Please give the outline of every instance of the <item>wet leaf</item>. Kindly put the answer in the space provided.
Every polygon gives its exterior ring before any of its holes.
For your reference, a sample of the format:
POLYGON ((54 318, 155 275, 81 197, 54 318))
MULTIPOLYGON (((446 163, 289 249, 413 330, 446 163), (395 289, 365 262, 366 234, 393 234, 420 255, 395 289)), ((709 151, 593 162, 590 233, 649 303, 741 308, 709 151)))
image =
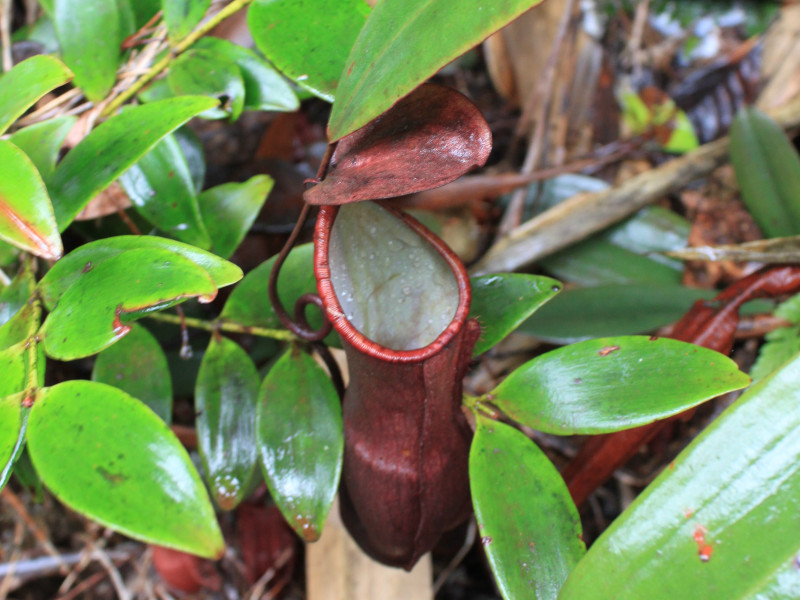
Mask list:
POLYGON ((0 77, 0 134, 5 132, 11 124, 23 114, 39 99, 47 93, 68 82, 72 79, 72 72, 60 61, 55 57, 43 55, 38 55, 23 61, 0 77))
POLYGON ((299 536, 310 543, 318 538, 334 499, 340 478, 343 452, 342 416, 339 398, 333 385, 324 370, 308 355, 296 348, 292 348, 281 357, 267 374, 260 391, 256 425, 263 470, 271 494, 284 517, 299 536))
POLYGON ((683 260, 720 261, 724 260, 744 262, 757 262, 769 264, 800 263, 800 236, 791 236, 727 245, 692 247, 681 250, 669 251, 664 254, 683 260))
POLYGON ((564 581, 586 551, 581 537, 582 531, 579 515, 565 484, 555 467, 540 449, 522 433, 507 425, 478 414, 476 418, 476 433, 471 445, 469 464, 471 494, 482 543, 503 598, 510 600, 533 598, 540 600, 555 600, 564 581))
POLYGON ((136 163, 121 176, 119 180, 138 212, 154 225, 172 237, 207 250, 210 246, 210 240, 200 214, 192 175, 182 150, 174 135, 167 135, 136 163))
POLYGON ((102 100, 111 89, 116 79, 116 73, 120 60, 120 46, 124 35, 121 28, 120 15, 117 2, 105 0, 54 0, 53 4, 52 17, 63 60, 75 75, 74 83, 83 91, 88 99, 94 102, 102 100))
POLYGON ((211 240, 211 250, 223 258, 229 258, 239 245, 257 217, 274 183, 273 179, 265 175, 258 175, 242 183, 226 183, 204 191, 198 197, 201 213, 211 240))
POLYGON ((470 317, 478 320, 481 326, 481 335, 473 351, 473 355, 479 355, 492 347, 514 330, 541 306, 561 290, 561 283, 547 277, 508 273, 483 276, 471 278, 472 298, 470 308, 470 317))
POLYGON ((421 87, 386 113, 362 129, 340 140, 334 153, 325 180, 304 193, 305 200, 312 204, 343 204, 357 201, 393 197, 437 187, 454 180, 471 169, 484 164, 491 149, 491 135, 488 125, 476 107, 466 97, 455 91, 435 84, 428 84, 421 87))
POLYGON ((211 504, 202 482, 180 442, 159 417, 138 400, 111 386, 87 381, 69 381, 39 391, 28 421, 28 447, 31 458, 44 483, 61 502, 84 515, 133 538, 210 558, 220 558, 225 546, 211 504))
POLYGON ((260 380, 257 370, 249 356, 238 344, 224 337, 213 336, 200 366, 195 389, 196 425, 198 445, 210 491, 217 505, 224 510, 232 510, 243 500, 250 487, 258 459, 255 423, 260 380))
POLYGON ((295 111, 299 106, 299 102, 295 93, 283 77, 278 73, 262 58, 253 51, 220 38, 203 37, 193 47, 197 49, 208 50, 219 56, 235 63, 240 69, 245 88, 244 110, 295 111))
POLYGON ((516 421, 534 429, 559 435, 606 433, 639 426, 676 414, 721 394, 748 386, 750 380, 731 359, 717 352, 672 339, 639 336, 597 339, 576 343, 541 355, 515 370, 498 386, 486 395, 486 399, 516 421))
POLYGON ((55 260, 60 257, 63 249, 51 203, 44 182, 33 164, 24 152, 8 141, 0 140, 0 239, 43 258, 55 260))
POLYGON ((211 0, 162 0, 161 5, 170 40, 174 42, 180 41, 193 30, 195 26, 199 24, 211 4, 211 0))
MULTIPOLYGON (((22 406, 23 394, 16 394, 0 398, 0 491, 5 485, 12 472, 13 466, 19 455, 24 443, 29 409, 22 406)), ((0 366, 4 366, 3 362, 2 353, 0 353, 0 366)))
POLYGON ((362 127, 384 112, 447 64, 536 4, 540 0, 509 0, 505 2, 485 2, 481 0, 397 0, 376 5, 359 35, 348 57, 335 93, 336 98, 329 122, 329 140, 334 141, 362 127))
POLYGON ((61 147, 66 136, 77 120, 76 116, 68 115, 47 120, 15 131, 8 139, 27 154, 43 178, 49 177, 53 172, 61 147))
POLYGON ((64 292, 54 309, 48 316, 40 332, 47 355, 62 360, 70 360, 92 355, 106 348, 129 332, 130 326, 125 323, 154 310, 158 310, 193 297, 206 301, 213 300, 218 288, 206 271, 191 260, 171 251, 151 249, 139 249, 125 252, 94 266, 64 292))
POLYGON ((800 538, 786 533, 800 529, 797 499, 800 495, 800 413, 797 409, 800 361, 797 357, 772 377, 752 387, 694 440, 597 540, 566 582, 560 598, 564 600, 688 599, 727 600, 762 598, 795 598, 800 588, 797 560, 800 551, 800 538))
POLYGON ((161 347, 152 334, 139 324, 132 323, 128 334, 110 347, 98 354, 92 372, 92 380, 113 386, 140 400, 152 410, 168 424, 172 422, 172 385, 166 357, 161 347))
POLYGON ((343 70, 346 58, 370 11, 369 6, 362 0, 255 0, 248 12, 248 26, 257 46, 272 63, 288 77, 317 96, 329 102, 333 102, 333 94, 343 70))
POLYGON ((767 237, 784 237, 800 234, 800 158, 783 131, 771 118, 755 108, 744 108, 733 122, 730 133, 731 141, 730 151, 732 164, 741 190, 742 199, 756 222, 767 237))
POLYGON ((178 96, 189 95, 204 95, 218 99, 221 103, 217 106, 204 112, 201 117, 216 119, 229 117, 232 121, 238 119, 244 107, 245 86, 240 69, 234 62, 211 51, 192 49, 180 55, 171 65, 166 79, 172 93, 178 96))
POLYGON ((239 267, 211 253, 184 243, 157 236, 137 236, 129 235, 107 238, 88 243, 71 252, 55 264, 39 283, 39 290, 46 307, 51 310, 55 307, 59 299, 69 287, 101 264, 130 250, 164 250, 176 253, 190 260, 203 269, 210 276, 217 288, 227 286, 241 279, 243 273, 239 267))
POLYGON ((696 300, 714 298, 715 290, 704 290, 675 285, 662 286, 650 285, 607 285, 594 287, 567 289, 538 310, 520 326, 519 330, 549 342, 563 344, 599 337, 645 333, 674 322, 681 318, 696 300))
POLYGON ((204 97, 180 97, 129 108, 101 124, 68 153, 48 179, 48 185, 60 230, 64 230, 91 199, 145 154, 162 138, 192 117, 216 105, 216 100, 204 97))

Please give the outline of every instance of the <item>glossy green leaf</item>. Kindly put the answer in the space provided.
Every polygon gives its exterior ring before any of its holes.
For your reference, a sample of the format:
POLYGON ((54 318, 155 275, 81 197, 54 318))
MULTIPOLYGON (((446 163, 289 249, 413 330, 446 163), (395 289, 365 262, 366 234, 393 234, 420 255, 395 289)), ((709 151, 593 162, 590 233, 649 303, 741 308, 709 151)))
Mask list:
POLYGON ((469 465, 471 495, 482 543, 501 593, 506 600, 532 599, 555 600, 564 581, 585 552, 579 515, 563 480, 553 464, 533 442, 516 429, 478 414, 476 418, 476 429, 470 450, 469 465))
POLYGON ((560 435, 605 433, 640 426, 679 413, 716 396, 747 386, 750 380, 731 359, 717 352, 676 340, 641 336, 628 336, 584 341, 554 350, 535 358, 517 369, 487 395, 486 399, 516 421, 537 430, 560 435))
POLYGON ((770 117, 755 108, 744 108, 733 121, 730 132, 731 142, 730 151, 731 159, 744 203, 766 237, 780 237, 800 234, 800 157, 783 131, 770 117))
POLYGON ((38 329, 37 311, 35 306, 31 303, 27 304, 18 312, 0 327, 0 349, 5 349, 26 340, 38 329))
POLYGON ((278 73, 263 59, 253 51, 220 38, 204 37, 194 44, 194 48, 213 52, 216 56, 223 57, 235 63, 240 69, 245 88, 244 106, 245 110, 295 111, 299 106, 299 102, 295 93, 283 77, 278 73))
POLYGON ((769 332, 765 336, 765 342, 759 349, 759 355, 750 372, 755 382, 766 377, 800 352, 800 295, 795 295, 778 306, 773 313, 774 317, 786 320, 789 324, 784 327, 780 327, 769 332))
POLYGON ((23 307, 27 304, 34 291, 36 284, 32 271, 27 268, 23 268, 14 278, 9 285, 0 292, 0 327, 6 323, 23 307))
POLYGON ((270 61, 288 77, 317 96, 329 102, 333 101, 335 91, 349 52, 370 11, 369 6, 362 0, 255 0, 248 12, 248 27, 258 47, 270 61))
POLYGON ((55 260, 60 257, 63 249, 51 203, 44 183, 34 165, 24 152, 8 141, 0 139, 0 239, 12 244, 24 250, 47 259, 55 260))
POLYGON ((117 70, 120 60, 120 45, 124 36, 121 27, 119 10, 117 2, 108 0, 54 0, 52 16, 63 60, 76 76, 74 82, 92 102, 97 102, 103 99, 115 83, 117 70))
POLYGON ((211 240, 211 251, 224 258, 229 258, 243 240, 256 218, 274 184, 274 179, 265 175, 257 175, 242 183, 226 183, 204 191, 198 197, 201 213, 211 240))
POLYGON ((513 331, 534 312, 561 290, 561 283, 547 277, 508 273, 475 277, 471 279, 472 296, 469 316, 478 320, 481 326, 481 335, 473 351, 473 355, 481 354, 489 349, 513 331))
POLYGON ((140 325, 133 323, 128 334, 113 345, 98 354, 92 372, 92 380, 113 386, 140 400, 152 410, 169 425, 172 419, 172 385, 166 357, 160 345, 149 331, 140 325))
POLYGON ((53 172, 61 147, 66 136, 77 120, 76 116, 66 115, 41 122, 16 131, 8 138, 11 142, 27 154, 43 178, 49 177, 53 172))
POLYGON ((185 449, 163 421, 140 401, 113 387, 89 381, 69 381, 40 391, 28 420, 28 449, 32 460, 45 485, 67 506, 101 523, 133 538, 210 558, 220 558, 225 546, 208 495, 185 449))
POLYGON ((176 42, 181 40, 192 31, 195 26, 199 24, 211 4, 211 0, 162 0, 161 5, 170 40, 176 42))
POLYGON ((329 122, 329 139, 334 141, 358 129, 384 112, 447 64, 539 2, 541 0, 509 0, 502 2, 488 2, 484 0, 396 0, 391 2, 381 2, 376 5, 359 35, 348 57, 335 93, 336 98, 329 122))
POLYGON ((12 123, 24 113, 40 98, 52 90, 72 80, 72 72, 60 61, 54 57, 43 55, 38 55, 23 61, 0 77, 0 133, 4 133, 12 123))
MULTIPOLYGON (((4 487, 10 476, 15 462, 19 455, 24 443, 26 432, 29 409, 22 405, 24 394, 16 394, 0 398, 0 491, 4 487)), ((0 366, 3 360, 0 356, 0 366)))
POLYGON ((131 0, 130 4, 134 14, 136 27, 140 28, 148 22, 161 8, 162 0, 131 0))
POLYGON ((201 95, 213 97, 221 101, 220 105, 205 112, 200 116, 216 119, 230 117, 231 121, 238 119, 244 107, 245 86, 241 71, 235 63, 210 51, 192 49, 182 54, 171 64, 167 77, 167 82, 172 93, 178 96, 185 95, 201 95))
POLYGON ((0 350, 0 373, 2 373, 2 377, 0 377, 0 398, 24 391, 27 384, 27 378, 28 374, 26 349, 27 339, 8 346, 0 350))
POLYGON ((795 358, 774 376, 754 386, 693 441, 598 539, 567 581, 560 596, 561 600, 672 600, 677 598, 692 600, 796 599, 800 594, 800 574, 796 558, 800 555, 800 537, 791 533, 800 530, 800 512, 796 509, 800 492, 800 411, 796 410, 800 396, 800 358, 795 358))
POLYGON ((717 292, 680 286, 630 285, 608 285, 595 287, 569 289, 562 292, 538 310, 518 329, 545 341, 562 344, 599 337, 645 333, 674 322, 681 318, 696 300, 712 298, 717 292))
POLYGON ((129 235, 107 238, 88 243, 71 252, 55 264, 39 283, 39 290, 46 307, 51 310, 55 307, 59 299, 70 286, 92 270, 108 260, 131 250, 164 250, 176 253, 190 260, 205 270, 218 288, 230 285, 242 278, 242 272, 239 267, 211 253, 184 243, 157 236, 137 236, 129 235))
POLYGON ((181 149, 193 181, 195 193, 198 194, 203 189, 206 169, 203 146, 196 133, 188 126, 183 126, 175 131, 172 135, 176 138, 181 149))
POLYGON ((129 108, 101 124, 68 153, 48 179, 48 185, 60 230, 64 230, 91 199, 145 154, 162 138, 192 117, 215 106, 217 101, 204 97, 180 97, 129 108))
POLYGON ((106 348, 128 333, 131 328, 124 323, 152 311, 167 307, 192 297, 198 297, 203 301, 210 301, 216 296, 217 287, 204 269, 185 257, 167 250, 139 249, 125 252, 92 267, 61 296, 55 308, 48 316, 40 332, 47 355, 62 360, 70 360, 92 355, 106 348))
POLYGON ((342 415, 338 394, 324 370, 308 355, 296 348, 291 348, 275 363, 262 384, 259 396, 256 425, 263 470, 271 495, 287 521, 300 537, 309 542, 318 539, 336 493, 340 477, 343 453, 342 415))
POLYGON ((232 510, 242 501, 249 488, 256 469, 258 458, 255 423, 260 380, 257 370, 249 356, 238 344, 224 337, 213 336, 201 363, 195 389, 197 441, 209 488, 217 505, 224 510, 232 510))
MULTIPOLYGON (((272 257, 247 274, 241 282, 232 292, 223 309, 221 317, 246 326, 259 326, 269 328, 283 328, 281 323, 271 306, 268 296, 268 282, 276 257, 272 257)), ((295 247, 288 256, 282 267, 278 283, 278 295, 283 305, 291 312, 297 299, 305 293, 316 293, 316 282, 313 269, 313 244, 308 243, 295 247)), ((315 327, 319 325, 319 316, 315 313, 309 313, 310 324, 315 327)))
POLYGON ((121 176, 119 180, 138 212, 151 223, 172 237, 193 245, 208 249, 210 245, 210 240, 200 214, 193 180, 187 161, 175 136, 167 135, 136 163, 121 176))

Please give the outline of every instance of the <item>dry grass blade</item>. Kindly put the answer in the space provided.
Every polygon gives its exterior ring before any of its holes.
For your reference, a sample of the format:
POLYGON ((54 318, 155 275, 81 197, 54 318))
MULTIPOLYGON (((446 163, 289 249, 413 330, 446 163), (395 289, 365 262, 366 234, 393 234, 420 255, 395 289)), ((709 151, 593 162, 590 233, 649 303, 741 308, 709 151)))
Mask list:
POLYGON ((800 263, 800 236, 791 236, 730 245, 706 246, 701 246, 666 252, 663 254, 682 260, 718 261, 757 262, 771 264, 800 263))

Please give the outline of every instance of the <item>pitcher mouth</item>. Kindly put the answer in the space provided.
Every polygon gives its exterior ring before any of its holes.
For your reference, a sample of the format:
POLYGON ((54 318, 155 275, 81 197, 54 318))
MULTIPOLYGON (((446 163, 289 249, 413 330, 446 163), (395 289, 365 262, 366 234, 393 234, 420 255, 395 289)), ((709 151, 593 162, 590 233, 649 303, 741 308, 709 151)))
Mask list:
POLYGON ((451 318, 434 339, 425 345, 411 349, 395 349, 371 339, 352 323, 338 298, 332 275, 330 250, 334 224, 340 209, 358 205, 334 206, 322 206, 316 221, 316 237, 314 257, 318 292, 323 302, 326 314, 333 327, 345 341, 360 351, 376 358, 392 362, 417 362, 433 356, 443 348, 463 326, 468 316, 471 294, 468 274, 460 260, 447 245, 417 220, 382 203, 373 204, 398 219, 425 243, 429 244, 452 275, 458 297, 451 318))

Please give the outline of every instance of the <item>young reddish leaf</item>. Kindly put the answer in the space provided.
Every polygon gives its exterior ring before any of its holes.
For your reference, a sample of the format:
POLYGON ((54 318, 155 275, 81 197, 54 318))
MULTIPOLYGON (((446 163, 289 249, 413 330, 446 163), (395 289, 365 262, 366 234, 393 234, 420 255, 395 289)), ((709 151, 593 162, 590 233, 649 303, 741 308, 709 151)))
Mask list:
POLYGON ((163 421, 140 401, 111 386, 87 381, 69 381, 39 391, 28 421, 28 448, 33 462, 45 485, 67 506, 105 525, 137 539, 211 558, 219 558, 224 550, 224 544, 208 495, 185 449, 163 421))
POLYGON ((304 193, 305 200, 312 204, 342 204, 363 200, 387 198, 408 194, 444 185, 473 168, 484 164, 491 150, 491 132, 479 110, 459 92, 435 84, 426 84, 399 102, 388 112, 361 129, 339 140, 325 179, 304 193))
POLYGON ((21 62, 0 78, 0 134, 4 133, 8 127, 41 97, 52 90, 72 80, 72 72, 60 61, 53 56, 37 55, 21 62))
POLYGON ((193 245, 208 249, 210 245, 209 237, 201 217, 191 172, 183 152, 175 136, 170 134, 166 136, 136 163, 121 176, 119 180, 138 212, 159 229, 172 237, 193 245))
POLYGON ((49 177, 53 171, 64 139, 77 120, 77 116, 65 115, 34 124, 16 131, 8 138, 11 142, 22 150, 31 160, 43 178, 49 177))
POLYGON ((256 0, 248 11, 248 27, 258 47, 270 61, 288 77, 304 88, 326 101, 331 102, 348 54, 370 11, 369 6, 362 0, 266 0, 256 0))
POLYGON ((502 2, 487 2, 483 0, 394 0, 377 3, 351 50, 335 92, 336 97, 329 123, 329 140, 334 141, 355 131, 380 115, 451 61, 479 43, 541 0, 506 0, 502 2))
POLYGON ((477 414, 475 435, 470 449, 469 466, 471 493, 482 544, 502 595, 507 600, 534 598, 538 600, 556 600, 560 589, 569 574, 586 552, 579 515, 564 482, 555 467, 541 450, 523 434, 510 426, 477 414))
POLYGON ((63 360, 70 360, 92 355, 111 345, 130 331, 130 326, 124 323, 151 311, 167 307, 192 297, 199 297, 201 301, 211 301, 217 293, 217 286, 204 269, 187 258, 167 250, 142 249, 128 251, 107 260, 89 270, 62 295, 54 309, 48 316, 39 334, 49 356, 63 360))
POLYGON ((271 495, 287 521, 299 536, 309 542, 315 541, 319 536, 336 494, 342 467, 343 441, 341 408, 336 390, 325 372, 311 357, 293 346, 271 368, 261 387, 257 412, 256 426, 263 470, 271 495))
POLYGON ((274 180, 266 175, 258 175, 242 183, 229 183, 220 185, 202 192, 198 197, 200 210, 211 240, 211 251, 224 258, 229 258, 241 242, 255 220, 274 184, 274 180))
POLYGON ((217 505, 224 510, 232 510, 242 501, 250 486, 258 459, 258 452, 255 429, 256 410, 260 381, 257 369, 248 355, 238 344, 224 337, 213 336, 201 363, 195 388, 196 424, 198 447, 211 493, 217 505))
POLYGON ((211 98, 193 96, 168 99, 127 109, 103 123, 95 129, 66 155, 47 182, 60 231, 64 230, 91 199, 151 149, 159 140, 194 116, 217 105, 217 101, 211 98))
POLYGON ((97 355, 92 373, 92 380, 113 386, 140 400, 164 420, 168 425, 172 421, 172 387, 169 369, 166 357, 160 345, 149 331, 137 323, 132 323, 128 335, 97 355))
POLYGON ((162 0, 161 4, 170 40, 176 42, 181 40, 192 31, 195 26, 200 23, 211 3, 211 0, 162 0))
POLYGON ((481 326, 481 335, 473 350, 473 355, 478 355, 488 350, 517 328, 529 316, 561 290, 561 284, 555 280, 547 277, 512 273, 481 276, 471 278, 472 298, 469 317, 477 319, 481 326))
POLYGON ((788 533, 800 530, 800 511, 796 510, 800 491, 800 413, 797 409, 800 366, 800 358, 796 357, 780 371, 752 387, 694 440, 599 538, 563 585, 561 600, 621 600, 695 598, 707 600, 741 600, 757 598, 796 598, 800 589, 797 558, 800 553, 800 537, 788 533))
POLYGON ((187 95, 200 95, 209 96, 222 100, 222 104, 203 113, 201 117, 216 119, 229 117, 232 122, 238 119, 244 107, 245 93, 245 86, 241 71, 235 62, 208 50, 192 49, 180 55, 171 65, 166 79, 172 93, 178 96, 187 95))
POLYGON ((123 37, 119 8, 116 1, 100 0, 54 0, 51 14, 62 56, 65 62, 75 74, 75 83, 91 101, 96 102, 102 100, 114 84, 120 59, 120 47, 123 37))
POLYGON ((711 398, 747 386, 750 380, 731 359, 717 352, 675 340, 640 336, 605 338, 576 343, 541 355, 516 370, 485 397, 515 421, 534 429, 560 435, 605 433, 640 426, 681 412, 711 398))
POLYGON ((30 159, 18 148, 10 142, 0 139, 0 238, 24 250, 53 261, 61 257, 62 243, 58 231, 52 205, 43 181, 30 159))
MULTIPOLYGON (((5 485, 12 472, 13 467, 24 445, 29 409, 23 406, 23 392, 3 397, 0 393, 0 491, 5 485)), ((0 353, 0 368, 5 367, 4 353, 0 353)), ((1 389, 4 383, 0 383, 1 389)))
POLYGON ((131 250, 139 249, 148 250, 165 250, 176 253, 190 260, 205 270, 218 288, 232 284, 242 278, 242 272, 239 267, 211 253, 184 243, 157 236, 137 236, 129 235, 107 238, 86 244, 71 252, 56 263, 39 283, 39 290, 46 307, 52 310, 60 298, 70 286, 103 262, 131 250))

